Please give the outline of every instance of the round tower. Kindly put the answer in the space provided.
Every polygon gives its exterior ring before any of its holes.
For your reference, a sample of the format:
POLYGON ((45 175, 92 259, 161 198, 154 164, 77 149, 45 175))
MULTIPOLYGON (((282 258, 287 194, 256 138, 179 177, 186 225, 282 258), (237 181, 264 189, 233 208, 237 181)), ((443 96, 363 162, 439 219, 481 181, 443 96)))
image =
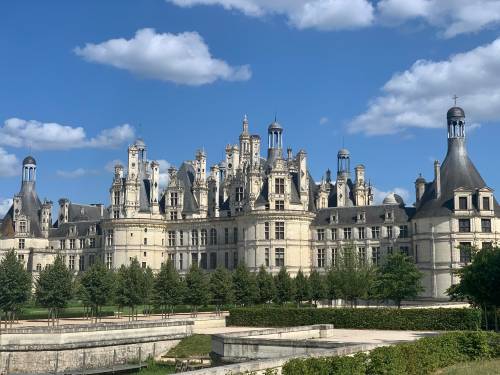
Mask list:
POLYGON ((282 158, 283 140, 282 136, 283 132, 283 128, 276 120, 268 126, 268 159, 273 159, 282 158))
POLYGON ((23 184, 27 182, 34 183, 35 183, 36 179, 36 161, 32 156, 28 156, 23 160, 22 181, 23 184))

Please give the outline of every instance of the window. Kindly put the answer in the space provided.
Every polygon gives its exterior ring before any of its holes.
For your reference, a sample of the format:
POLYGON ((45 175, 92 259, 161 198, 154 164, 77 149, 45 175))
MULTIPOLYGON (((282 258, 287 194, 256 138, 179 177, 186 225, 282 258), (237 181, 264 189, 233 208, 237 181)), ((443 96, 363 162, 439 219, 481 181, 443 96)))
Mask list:
POLYGON ((268 267, 270 266, 270 253, 269 248, 265 248, 265 266, 268 267))
POLYGON ((490 198, 488 197, 483 197, 482 200, 482 209, 484 210, 488 210, 492 209, 490 207, 490 198))
POLYGON ((114 205, 120 205, 120 193, 117 191, 115 191, 114 194, 114 205))
POLYGON ((147 263, 146 262, 142 262, 141 266, 144 270, 147 266, 147 263))
POLYGON ((191 263, 194 264, 198 264, 198 253, 191 253, 191 263))
POLYGON ((275 210, 282 211, 285 209, 284 206, 284 201, 282 200, 276 200, 275 203, 275 210))
POLYGON ((207 230, 205 229, 201 229, 201 245, 207 245, 207 230))
POLYGON ((275 251, 275 266, 278 267, 284 267, 285 263, 284 261, 285 253, 284 254, 285 250, 284 248, 276 248, 275 251))
POLYGON ((460 250, 460 263, 468 264, 471 260, 472 247, 470 242, 460 242, 459 248, 460 250))
POLYGON ((184 268, 183 261, 184 256, 183 255, 185 254, 180 253, 179 256, 179 269, 182 270, 184 268))
POLYGON ((81 238, 80 240, 79 238, 79 243, 80 249, 86 248, 85 247, 85 239, 81 238))
POLYGON ((144 238, 143 240, 143 244, 146 245, 148 245, 148 241, 147 238, 144 238))
POLYGON ((393 254, 393 248, 392 246, 388 246, 387 249, 387 254, 389 255, 393 254))
POLYGON ((191 245, 194 246, 198 246, 199 242, 198 234, 198 230, 194 229, 191 232, 191 245))
POLYGON ((224 236, 226 246, 228 243, 229 245, 229 228, 224 228, 224 236))
POLYGON ((364 247, 358 247, 358 255, 359 263, 364 264, 366 261, 366 248, 364 247))
POLYGON ((229 267, 229 253, 227 252, 225 252, 224 257, 224 264, 226 269, 230 268, 229 267))
POLYGON ((18 254, 18 260, 22 262, 24 262, 24 254, 18 254))
POLYGON ((492 249, 493 245, 493 243, 491 242, 482 242, 482 249, 492 249))
POLYGON ((386 228, 387 234, 387 238, 393 238, 393 227, 391 226, 387 226, 386 228))
POLYGON ((321 248, 323 249, 317 249, 317 267, 320 268, 324 268, 326 263, 326 249, 321 248))
POLYGON ((19 225, 19 228, 20 232, 25 233, 27 232, 27 228, 26 221, 21 221, 19 225))
POLYGON ((91 265, 92 266, 95 262, 95 256, 94 254, 90 254, 88 257, 89 261, 89 265, 91 265))
POLYGON ((380 261, 380 247, 372 247, 372 264, 377 265, 379 265, 380 261))
POLYGON ((459 209, 462 210, 467 210, 467 197, 459 197, 459 209))
POLYGON ((143 253, 144 258, 145 257, 147 257, 147 253, 145 250, 143 253))
POLYGON ((408 226, 406 225, 402 225, 400 226, 399 227, 399 238, 407 238, 408 236, 408 226))
POLYGON ((119 210, 114 210, 113 213, 113 218, 115 219, 119 219, 119 210))
POLYGON ((65 240, 60 240, 60 249, 65 249, 66 247, 65 240))
POLYGON ((489 233, 491 233, 491 220, 489 219, 481 219, 481 224, 482 232, 489 233))
POLYGON ((264 224, 265 234, 265 239, 268 240, 270 239, 270 224, 269 222, 265 222, 264 224))
POLYGON ((337 230, 336 228, 332 228, 331 231, 332 236, 332 240, 337 240, 337 230))
POLYGON ((201 253, 200 267, 203 269, 207 269, 208 264, 207 259, 207 253, 201 253))
POLYGON ((338 257, 338 249, 336 248, 332 248, 332 259, 331 257, 332 261, 332 266, 336 266, 337 265, 338 257))
POLYGON ((75 270, 75 255, 69 255, 69 259, 68 266, 69 270, 75 270))
POLYGON ((183 246, 184 244, 184 234, 182 230, 180 230, 179 233, 179 242, 180 246, 183 246))
POLYGON ((89 241, 89 247, 91 248, 95 248, 96 246, 96 239, 94 238, 90 238, 89 241))
POLYGON ((364 227, 360 227, 359 229, 358 227, 358 238, 361 239, 365 239, 365 229, 364 227))
POLYGON ((238 242, 238 228, 234 227, 236 228, 233 228, 233 243, 237 244, 238 242))
POLYGON ((42 268, 41 264, 38 263, 36 266, 36 270, 37 272, 41 272, 42 270, 42 268))
POLYGON ((215 228, 211 228, 210 231, 210 245, 216 245, 217 243, 217 230, 215 228))
POLYGON ((113 236, 114 234, 112 230, 107 232, 107 239, 106 237, 107 244, 108 246, 112 246, 113 244, 113 236))
POLYGON ((325 230, 323 229, 317 229, 317 237, 318 241, 322 241, 325 240, 325 230))
POLYGON ((352 229, 349 227, 345 228, 344 229, 344 239, 352 239, 352 229))
POLYGON ((278 240, 284 240, 285 238, 285 223, 283 222, 276 222, 275 225, 275 238, 278 240))
POLYGON ((406 256, 409 256, 410 255, 409 248, 408 246, 400 246, 400 253, 406 256))
POLYGON ((75 249, 76 247, 76 240, 74 239, 70 239, 69 242, 69 248, 71 249, 75 249))
POLYGON ((170 206, 173 207, 177 207, 178 205, 178 192, 171 192, 170 195, 170 206))
POLYGON ((168 234, 168 245, 171 246, 169 247, 176 246, 176 232, 174 231, 169 231, 168 234))
POLYGON ((371 228, 372 236, 373 239, 379 239, 380 237, 380 227, 376 226, 375 226, 371 228))
POLYGON ((178 219, 177 215, 177 211, 171 211, 170 214, 170 220, 173 221, 177 220, 178 219))
POLYGON ((85 269, 85 259, 83 255, 82 254, 79 258, 79 271, 84 271, 85 269))
POLYGON ((236 202, 242 202, 243 200, 243 187, 237 187, 235 190, 235 198, 236 202))
POLYGON ((106 256, 106 267, 109 271, 110 270, 112 269, 113 261, 113 254, 111 253, 107 253, 106 256))
POLYGON ((466 233, 470 232, 470 219, 459 219, 459 232, 466 233))
POLYGON ((237 268, 239 262, 238 257, 238 252, 233 252, 233 268, 237 268))
POLYGON ((217 267, 217 253, 213 252, 211 253, 210 254, 210 269, 216 269, 217 267))
POLYGON ((18 246, 19 249, 25 249, 25 239, 19 239, 18 246))
POLYGON ((283 178, 275 178, 275 194, 285 194, 285 179, 283 178))

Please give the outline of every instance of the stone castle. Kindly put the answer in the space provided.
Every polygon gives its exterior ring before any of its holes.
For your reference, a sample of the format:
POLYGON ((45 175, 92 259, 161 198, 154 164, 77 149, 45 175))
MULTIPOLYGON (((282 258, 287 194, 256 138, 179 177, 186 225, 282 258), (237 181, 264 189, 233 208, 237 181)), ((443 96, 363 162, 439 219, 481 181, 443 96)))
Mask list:
POLYGON ((209 271, 221 266, 233 270, 241 261, 254 272, 262 265, 275 274, 284 265, 293 276, 300 268, 306 273, 314 269, 323 271, 337 260, 346 243, 356 247, 360 260, 379 264, 388 253, 402 252, 410 256, 424 274, 422 298, 446 299, 446 289, 457 281, 452 271, 471 261, 466 246, 487 247, 497 244, 500 234, 500 206, 467 154, 464 110, 454 106, 447 113, 448 151, 443 163, 435 162, 433 181, 427 181, 420 175, 415 182, 415 204, 407 206, 398 195, 390 193, 381 204, 374 204, 373 190, 366 178, 364 165, 357 165, 351 175, 350 154, 346 149, 339 150, 336 176, 328 171, 320 183, 316 183, 309 172, 307 154, 302 149, 294 155, 291 149, 283 150, 283 127, 275 121, 268 128, 267 157, 262 157, 260 136, 250 134, 248 119, 244 118, 238 145, 226 145, 224 161, 207 169, 205 152, 198 150, 194 160, 185 162, 178 168, 169 168, 169 184, 160 192, 160 163, 147 160, 147 147, 141 138, 129 147, 127 168, 116 164, 110 191, 109 206, 76 204, 60 198, 57 219, 52 219, 52 201, 40 202, 35 189, 37 166, 35 159, 29 155, 23 162, 21 191, 14 196, 12 206, 0 224, 0 254, 13 248, 34 275, 52 262, 57 254, 62 254, 70 270, 83 271, 99 258, 112 270, 136 258, 142 266, 158 270, 163 262, 171 259, 182 274, 194 263, 209 271))

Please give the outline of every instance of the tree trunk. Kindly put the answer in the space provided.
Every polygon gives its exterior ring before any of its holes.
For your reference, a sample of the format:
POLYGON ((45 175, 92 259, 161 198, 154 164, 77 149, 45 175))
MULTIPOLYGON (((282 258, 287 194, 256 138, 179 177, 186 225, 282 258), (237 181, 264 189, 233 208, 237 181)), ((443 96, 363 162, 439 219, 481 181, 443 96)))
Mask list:
POLYGON ((485 330, 488 330, 489 326, 488 325, 487 307, 488 306, 484 305, 484 309, 485 325, 485 330))
POLYGON ((498 332, 498 320, 497 307, 495 304, 494 309, 494 313, 495 327, 495 331, 498 332))

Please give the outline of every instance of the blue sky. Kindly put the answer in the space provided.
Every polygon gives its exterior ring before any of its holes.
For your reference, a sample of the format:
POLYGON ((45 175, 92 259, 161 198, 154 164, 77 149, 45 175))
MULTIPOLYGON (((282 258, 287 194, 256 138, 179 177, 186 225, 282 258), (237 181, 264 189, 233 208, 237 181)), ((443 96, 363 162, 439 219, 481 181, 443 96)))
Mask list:
POLYGON ((284 145, 308 151, 310 171, 318 181, 327 168, 335 169, 337 150, 344 144, 352 153, 352 165, 363 163, 371 180, 380 192, 408 190, 408 204, 413 202, 413 182, 419 173, 432 180, 432 160, 442 160, 446 152, 445 115, 455 93, 467 113, 469 154, 491 188, 500 188, 500 177, 495 167, 500 117, 500 2, 486 0, 147 0, 14 1, 0 3, 0 194, 0 211, 19 189, 21 159, 31 151, 38 162, 38 193, 54 201, 64 196, 75 202, 107 202, 112 173, 108 170, 114 160, 126 161, 126 147, 139 134, 148 145, 149 157, 176 165, 193 157, 197 148, 206 148, 210 165, 221 161, 226 143, 236 143, 244 113, 248 115, 252 132, 264 135, 275 114, 284 128, 284 145))

